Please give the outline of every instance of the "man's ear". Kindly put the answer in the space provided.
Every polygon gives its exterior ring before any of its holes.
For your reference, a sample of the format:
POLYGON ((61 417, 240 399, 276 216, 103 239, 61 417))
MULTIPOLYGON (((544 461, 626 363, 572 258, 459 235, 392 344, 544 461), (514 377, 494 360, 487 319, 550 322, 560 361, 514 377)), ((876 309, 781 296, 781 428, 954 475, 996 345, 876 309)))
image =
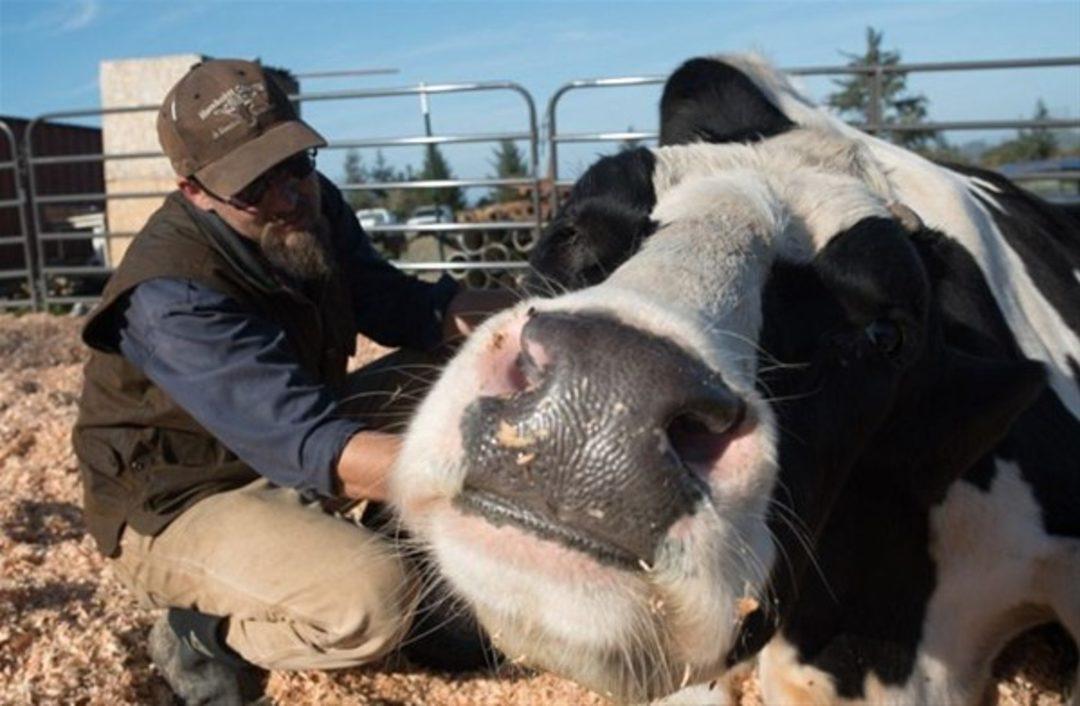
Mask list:
POLYGON ((188 201, 198 208, 205 211, 212 211, 213 201, 197 182, 191 179, 182 178, 177 181, 178 189, 188 201))

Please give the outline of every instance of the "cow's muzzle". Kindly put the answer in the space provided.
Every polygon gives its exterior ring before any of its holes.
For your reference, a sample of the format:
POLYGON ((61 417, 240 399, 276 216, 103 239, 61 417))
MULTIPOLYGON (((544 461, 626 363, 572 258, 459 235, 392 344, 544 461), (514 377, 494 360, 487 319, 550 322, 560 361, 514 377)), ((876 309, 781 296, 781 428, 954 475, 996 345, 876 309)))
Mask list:
POLYGON ((627 325, 603 314, 540 313, 531 315, 522 329, 512 378, 518 381, 505 395, 479 397, 464 410, 461 425, 466 471, 463 490, 455 502, 462 511, 480 514, 495 525, 514 524, 541 537, 587 553, 600 562, 633 570, 651 567, 659 542, 678 519, 693 514, 708 490, 704 471, 723 452, 726 441, 741 421, 745 406, 715 371, 675 342, 627 325))

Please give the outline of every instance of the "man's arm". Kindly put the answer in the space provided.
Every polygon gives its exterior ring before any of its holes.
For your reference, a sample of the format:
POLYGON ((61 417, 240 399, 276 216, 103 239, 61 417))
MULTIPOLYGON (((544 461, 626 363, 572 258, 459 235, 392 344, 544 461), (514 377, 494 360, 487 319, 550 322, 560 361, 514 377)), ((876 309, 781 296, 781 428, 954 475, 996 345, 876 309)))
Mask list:
POLYGON ((264 477, 280 485, 314 490, 325 497, 340 492, 384 492, 380 476, 389 470, 396 447, 379 433, 363 431, 361 422, 340 416, 336 399, 326 387, 311 379, 300 367, 280 327, 242 310, 235 301, 203 286, 186 280, 160 279, 142 283, 132 292, 120 329, 120 352, 221 442, 264 477))
POLYGON ((374 431, 359 431, 349 440, 341 454, 336 469, 337 476, 340 483, 340 494, 353 499, 367 499, 384 502, 388 497, 387 479, 400 451, 402 440, 401 435, 374 431))

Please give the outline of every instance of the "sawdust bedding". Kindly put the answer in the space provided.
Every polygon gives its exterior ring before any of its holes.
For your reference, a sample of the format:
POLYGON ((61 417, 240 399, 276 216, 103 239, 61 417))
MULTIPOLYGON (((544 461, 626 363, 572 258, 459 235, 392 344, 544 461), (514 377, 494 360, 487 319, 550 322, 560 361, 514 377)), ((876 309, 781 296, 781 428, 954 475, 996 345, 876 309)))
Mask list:
MULTIPOLYGON (((81 491, 68 437, 74 420, 86 352, 78 340, 79 319, 38 314, 19 316, 0 314, 0 645, 0 704, 171 704, 170 691, 150 663, 144 647, 153 614, 139 607, 112 577, 84 527, 80 507, 81 491)), ((519 667, 503 667, 496 672, 451 676, 425 672, 398 661, 337 672, 274 673, 267 690, 277 704, 382 704, 409 705, 604 704, 606 700, 567 681, 519 667)), ((1062 704, 1072 653, 1062 637, 1044 632, 1026 636, 1013 645, 998 665, 997 703, 1011 706, 1050 706, 1062 704)), ((760 703, 753 680, 744 684, 743 706, 760 703)), ((361 355, 373 356, 379 349, 364 345, 361 355)))

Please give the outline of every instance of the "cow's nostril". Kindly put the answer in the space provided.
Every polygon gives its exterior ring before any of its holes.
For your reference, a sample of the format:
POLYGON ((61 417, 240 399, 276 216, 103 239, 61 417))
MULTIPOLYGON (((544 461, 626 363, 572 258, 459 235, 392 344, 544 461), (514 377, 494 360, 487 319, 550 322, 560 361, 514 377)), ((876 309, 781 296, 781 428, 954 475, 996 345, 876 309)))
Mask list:
POLYGON ((667 425, 665 430, 674 452, 685 465, 698 472, 707 473, 721 457, 745 417, 745 404, 739 400, 732 403, 695 405, 676 414, 667 425))
POLYGON ((531 390, 539 387, 543 376, 543 369, 541 365, 531 353, 528 346, 523 339, 521 348, 515 360, 516 377, 520 378, 522 384, 519 389, 524 390, 531 390))
MULTIPOLYGON (((527 324, 523 329, 520 337, 518 353, 514 361, 514 377, 522 382, 518 387, 518 391, 530 391, 539 387, 548 375, 552 361, 547 349, 530 334, 530 329, 527 324)), ((531 308, 527 314, 529 319, 533 319, 536 311, 531 308)))

